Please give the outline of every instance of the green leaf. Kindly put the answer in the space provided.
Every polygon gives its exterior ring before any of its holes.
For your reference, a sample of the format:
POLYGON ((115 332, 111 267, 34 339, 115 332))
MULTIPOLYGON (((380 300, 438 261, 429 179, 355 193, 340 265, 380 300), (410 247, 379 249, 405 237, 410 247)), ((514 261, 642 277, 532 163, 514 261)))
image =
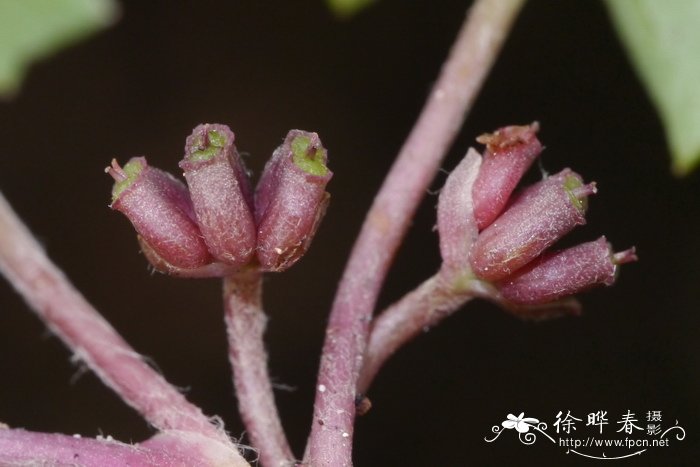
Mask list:
POLYGON ((116 18, 118 11, 117 5, 114 0, 0 0, 0 97, 8 97, 17 91, 29 65, 34 61, 47 56, 64 46, 76 41, 91 33, 112 23, 116 18))
POLYGON ((618 32, 626 46, 630 56, 658 111, 663 123, 673 159, 673 170, 679 174, 688 174, 700 161, 700 0, 607 0, 606 2, 618 32))
POLYGON ((371 4, 376 0, 326 0, 328 7, 339 17, 345 18, 352 16, 371 4))

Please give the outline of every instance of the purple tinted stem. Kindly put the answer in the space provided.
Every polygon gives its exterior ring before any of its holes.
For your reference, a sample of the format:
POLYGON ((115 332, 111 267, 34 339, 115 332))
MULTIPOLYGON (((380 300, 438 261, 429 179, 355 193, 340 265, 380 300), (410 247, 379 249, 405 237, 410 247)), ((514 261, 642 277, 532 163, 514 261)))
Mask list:
POLYGON ((259 450, 261 463, 266 466, 278 466, 293 465, 294 457, 283 430, 276 407, 272 388, 267 369, 267 356, 264 345, 263 336, 267 320, 261 304, 262 274, 256 269, 248 268, 224 279, 224 293, 225 315, 229 345, 229 359, 233 369, 235 389, 240 413, 254 447, 259 450))
POLYGON ((141 355, 128 345, 111 326, 85 299, 73 286, 65 276, 50 260, 1 195, 0 198, 0 269, 10 282, 52 331, 111 388, 128 404, 136 410, 151 424, 159 430, 173 430, 192 431, 228 444, 229 440, 222 428, 214 426, 198 407, 191 404, 172 386, 146 363, 141 355))
POLYGON ((448 277, 443 274, 438 273, 381 313, 373 322, 364 358, 364 363, 357 386, 358 394, 365 394, 376 375, 385 362, 402 346, 422 332, 446 318, 472 298, 469 293, 456 293, 448 277))
POLYGON ((69 465, 115 467, 130 465, 148 466, 169 465, 173 462, 183 465, 193 461, 192 457, 188 458, 144 448, 137 445, 131 445, 104 439, 100 440, 70 436, 61 434, 38 433, 17 429, 0 429, 0 465, 45 465, 58 466, 69 465))
POLYGON ((355 415, 355 391, 366 343, 369 324, 378 294, 388 269, 415 211, 449 146, 460 127, 468 110, 492 65, 523 2, 519 0, 480 0, 474 4, 421 114, 377 196, 368 214, 343 275, 330 317, 320 365, 309 447, 309 462, 316 467, 327 466, 339 467, 351 464, 353 424, 355 415))
POLYGON ((233 467, 249 466, 231 445, 224 445, 190 432, 172 431, 156 435, 141 444, 126 444, 107 438, 85 438, 75 435, 40 433, 8 428, 0 425, 0 466, 80 466, 84 467, 161 466, 181 466, 203 467, 213 465, 225 465, 233 467))

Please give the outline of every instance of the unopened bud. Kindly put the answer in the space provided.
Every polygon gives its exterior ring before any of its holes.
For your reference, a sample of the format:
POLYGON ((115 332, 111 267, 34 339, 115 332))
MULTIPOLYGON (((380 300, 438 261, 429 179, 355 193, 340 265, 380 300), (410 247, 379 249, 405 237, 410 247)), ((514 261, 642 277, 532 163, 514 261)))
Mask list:
POLYGON ((485 134, 478 137, 477 141, 486 145, 486 150, 483 156, 483 163, 473 187, 474 214, 480 231, 492 223, 502 211, 519 181, 542 151, 542 146, 535 134, 539 129, 539 124, 535 122, 530 125, 522 126, 509 126, 500 129, 491 134, 485 134))
POLYGON ((474 216, 473 205, 473 185, 482 162, 482 158, 475 149, 470 147, 465 157, 450 174, 439 194, 437 212, 437 227, 439 234, 441 255, 445 266, 452 268, 462 269, 466 267, 466 260, 469 256, 469 252, 478 235, 478 230, 474 216))
POLYGON ((268 271, 282 271, 296 262, 306 251, 326 210, 330 196, 324 189, 333 175, 327 167, 327 151, 323 147, 317 134, 298 130, 291 130, 282 145, 276 149, 266 165, 255 192, 255 210, 258 228, 257 235, 257 256, 262 269, 268 271))
POLYGON ((232 266, 240 266, 246 264, 252 256, 255 249, 255 226, 251 206, 251 191, 249 179, 242 161, 234 145, 234 134, 227 126, 216 124, 203 124, 196 127, 191 135, 187 138, 184 158, 180 163, 187 181, 197 220, 206 244, 212 255, 219 261, 232 266))
POLYGON ((598 285, 612 285, 616 278, 619 265, 637 260, 634 248, 615 254, 604 236, 597 240, 545 255, 498 284, 501 295, 513 304, 522 305, 533 305, 547 303, 571 295, 598 285))
POLYGON ((116 180, 112 192, 112 203, 110 207, 125 214, 138 233, 163 260, 176 267, 186 269, 197 268, 213 262, 212 258, 208 251, 194 217, 192 205, 185 185, 166 172, 149 166, 142 156, 130 160, 122 169, 114 159, 106 171, 116 180))
POLYGON ((496 281, 506 277, 533 260, 564 235, 576 226, 585 224, 585 212, 587 205, 587 196, 596 192, 595 183, 584 185, 580 176, 568 169, 567 169, 526 189, 500 217, 480 234, 471 252, 470 261, 473 271, 479 278, 490 281, 496 281))
POLYGON ((237 271, 238 267, 228 265, 218 262, 212 262, 199 267, 191 268, 184 268, 176 266, 169 262, 159 255, 157 251, 153 248, 148 243, 142 236, 138 235, 138 240, 142 253, 155 270, 168 275, 176 277, 191 278, 225 277, 237 271))

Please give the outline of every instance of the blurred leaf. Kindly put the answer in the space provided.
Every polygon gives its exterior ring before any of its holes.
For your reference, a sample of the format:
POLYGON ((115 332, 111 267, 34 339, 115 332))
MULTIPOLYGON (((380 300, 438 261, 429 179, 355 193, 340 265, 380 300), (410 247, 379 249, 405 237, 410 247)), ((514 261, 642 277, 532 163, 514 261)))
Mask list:
POLYGON ((673 170, 679 174, 687 174, 700 162, 700 1, 696 0, 605 0, 618 32, 626 46, 630 56, 661 117, 673 159, 673 170))
POLYGON ((113 22, 117 15, 117 4, 112 0, 0 0, 0 97, 7 97, 17 91, 24 75, 31 62, 47 56, 59 49, 113 22))
POLYGON ((371 4, 374 3, 374 0, 326 0, 328 7, 338 16, 343 18, 352 16, 371 4))

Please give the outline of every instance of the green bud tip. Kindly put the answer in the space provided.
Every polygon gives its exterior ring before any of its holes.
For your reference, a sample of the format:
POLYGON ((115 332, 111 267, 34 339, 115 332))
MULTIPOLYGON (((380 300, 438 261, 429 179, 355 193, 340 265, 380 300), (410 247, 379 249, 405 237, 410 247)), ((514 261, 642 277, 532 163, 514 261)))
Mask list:
POLYGON ((328 169, 325 165, 326 150, 320 146, 318 139, 312 143, 310 136, 299 135, 293 138, 291 145, 293 156, 293 162, 303 171, 312 175, 320 176, 324 176, 328 173, 328 169))
POLYGON ((210 130, 205 133, 203 132, 194 138, 192 146, 188 155, 188 159, 193 162, 210 160, 219 154, 220 150, 224 148, 227 142, 227 137, 215 130, 210 130))
POLYGON ((569 196, 572 203, 581 213, 587 209, 587 196, 597 193, 596 183, 594 182, 584 185, 582 183, 576 176, 566 176, 563 186, 569 196))
POLYGON ((111 166, 105 168, 105 172, 109 174, 115 181, 112 191, 112 202, 116 201, 122 192, 126 189, 133 183, 144 168, 145 164, 142 158, 133 158, 122 168, 115 159, 112 159, 111 166))

